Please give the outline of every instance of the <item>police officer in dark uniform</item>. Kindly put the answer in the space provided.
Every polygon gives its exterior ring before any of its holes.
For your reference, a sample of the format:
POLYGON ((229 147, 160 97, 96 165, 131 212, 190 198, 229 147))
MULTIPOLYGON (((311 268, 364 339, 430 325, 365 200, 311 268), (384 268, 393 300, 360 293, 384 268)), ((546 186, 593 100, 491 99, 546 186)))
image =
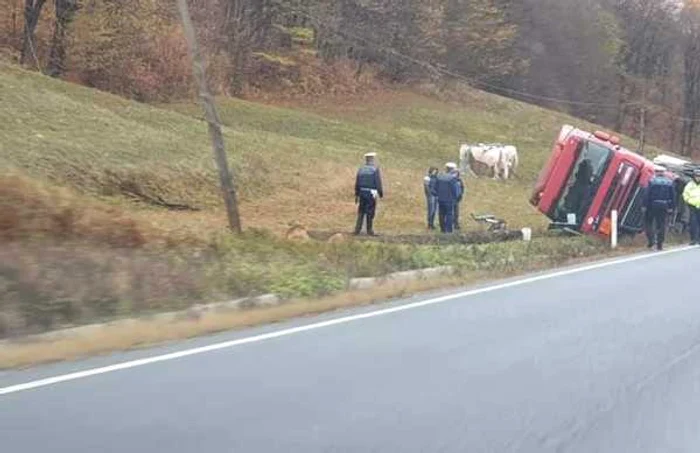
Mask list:
POLYGON ((460 186, 458 181, 453 172, 456 167, 455 163, 447 163, 445 172, 438 175, 432 186, 431 191, 438 200, 438 210, 440 229, 442 233, 452 233, 454 224, 454 207, 457 200, 461 195, 460 186))
POLYGON ((359 235, 362 229, 365 215, 366 217, 366 227, 368 235, 375 235, 373 228, 373 222, 375 214, 377 197, 383 198, 383 193, 382 182, 379 168, 375 164, 376 153, 372 152, 364 155, 365 159, 365 164, 359 168, 356 176, 355 191, 355 202, 359 204, 355 229, 354 234, 359 235))
POLYGON ((460 230, 460 205, 462 201, 465 191, 465 186, 460 174, 460 171, 454 168, 453 173, 458 182, 460 195, 458 197, 455 201, 454 206, 453 214, 454 230, 460 230))
POLYGON ((437 198, 431 193, 431 187, 436 179, 439 172, 438 168, 434 167, 430 167, 427 174, 424 178, 424 192, 426 200, 427 210, 427 224, 429 230, 435 230, 434 221, 437 212, 437 198))
POLYGON ((646 195, 644 204, 646 233, 648 241, 648 248, 656 246, 658 250, 662 250, 665 237, 667 215, 672 212, 676 205, 676 191, 672 181, 664 175, 665 168, 661 166, 655 166, 655 175, 650 181, 647 187, 646 195))

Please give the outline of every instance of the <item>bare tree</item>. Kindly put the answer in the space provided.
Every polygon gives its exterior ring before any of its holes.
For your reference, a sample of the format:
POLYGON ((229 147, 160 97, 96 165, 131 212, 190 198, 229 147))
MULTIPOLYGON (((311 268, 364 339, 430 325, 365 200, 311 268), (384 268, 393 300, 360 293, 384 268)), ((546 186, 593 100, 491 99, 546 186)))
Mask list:
POLYGON ((227 50, 232 67, 231 84, 232 93, 237 96, 242 94, 249 70, 250 58, 252 53, 256 47, 261 45, 272 24, 272 19, 275 11, 274 4, 268 0, 224 0, 223 4, 224 8, 225 31, 227 42, 227 50))
POLYGON ((49 59, 47 70, 48 74, 54 77, 60 76, 65 70, 66 44, 66 40, 67 30, 75 15, 79 7, 78 0, 55 0, 55 22, 49 59))
POLYGON ((41 13, 41 12, 46 0, 25 0, 24 13, 24 24, 23 43, 20 58, 20 64, 25 64, 28 58, 33 58, 38 67, 39 63, 36 48, 35 32, 41 13))
POLYGON ((681 137, 681 149, 684 154, 690 155, 693 150, 696 128, 700 115, 700 4, 689 3, 684 10, 682 18, 684 39, 683 48, 684 85, 683 122, 681 137))
POLYGON ((650 90, 658 83, 660 78, 667 76, 670 72, 677 41, 676 23, 674 18, 675 2, 667 0, 617 0, 615 7, 617 15, 624 29, 624 42, 619 56, 621 69, 620 86, 620 106, 617 113, 616 128, 621 129, 629 110, 628 104, 631 99, 641 104, 638 110, 639 151, 643 152, 645 144, 648 121, 647 115, 650 90), (633 97, 638 93, 637 98, 633 97))

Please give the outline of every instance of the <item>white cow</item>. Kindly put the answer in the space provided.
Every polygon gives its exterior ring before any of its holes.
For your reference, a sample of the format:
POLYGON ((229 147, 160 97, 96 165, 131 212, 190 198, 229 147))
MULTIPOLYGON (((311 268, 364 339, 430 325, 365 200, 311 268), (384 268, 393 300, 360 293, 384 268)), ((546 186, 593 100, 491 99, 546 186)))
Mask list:
POLYGON ((470 174, 477 177, 472 167, 472 162, 476 161, 481 163, 493 170, 493 179, 499 179, 502 172, 503 174, 503 179, 508 179, 511 171, 514 173, 518 165, 518 156, 517 149, 514 145, 491 144, 486 144, 480 143, 475 145, 463 144, 460 147, 460 167, 463 172, 468 170, 470 174))

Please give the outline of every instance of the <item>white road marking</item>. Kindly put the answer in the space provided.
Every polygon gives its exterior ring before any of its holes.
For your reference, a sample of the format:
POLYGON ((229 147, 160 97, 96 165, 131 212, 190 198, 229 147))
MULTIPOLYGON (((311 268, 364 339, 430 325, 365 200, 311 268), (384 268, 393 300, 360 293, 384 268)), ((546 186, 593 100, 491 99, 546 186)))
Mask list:
POLYGON ((536 282, 608 267, 680 252, 696 248, 688 246, 613 260, 604 261, 584 266, 553 272, 476 289, 465 291, 398 306, 306 325, 253 336, 170 353, 67 374, 46 378, 6 387, 0 389, 0 395, 10 394, 65 382, 113 372, 204 353, 291 335, 303 332, 408 310, 441 303, 452 300, 524 285, 536 282))

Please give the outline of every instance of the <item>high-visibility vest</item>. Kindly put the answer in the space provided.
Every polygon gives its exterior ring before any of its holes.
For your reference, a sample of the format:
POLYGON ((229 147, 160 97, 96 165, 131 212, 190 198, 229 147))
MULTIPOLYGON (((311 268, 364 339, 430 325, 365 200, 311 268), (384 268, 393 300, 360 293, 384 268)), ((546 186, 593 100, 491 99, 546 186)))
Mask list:
POLYGON ((683 192, 683 199, 687 204, 696 208, 700 208, 700 185, 693 181, 689 181, 686 185, 683 192))

